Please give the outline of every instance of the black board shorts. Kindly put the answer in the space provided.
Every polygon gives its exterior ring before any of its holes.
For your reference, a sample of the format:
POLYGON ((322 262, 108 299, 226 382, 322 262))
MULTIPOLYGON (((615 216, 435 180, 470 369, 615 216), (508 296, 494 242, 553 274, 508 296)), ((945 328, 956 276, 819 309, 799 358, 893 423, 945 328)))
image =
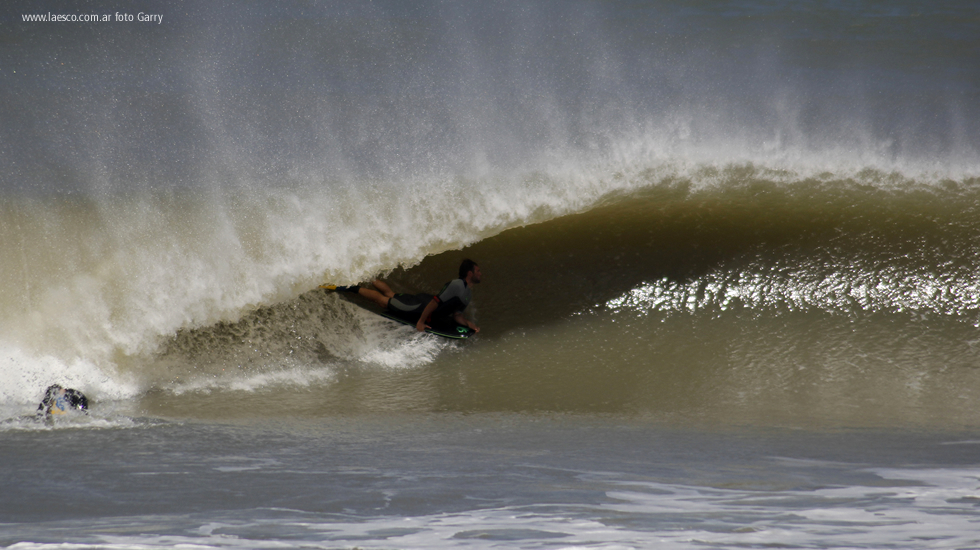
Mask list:
POLYGON ((418 294, 414 295, 408 294, 397 294, 388 300, 387 310, 398 317, 410 321, 417 322, 426 307, 433 299, 433 295, 429 294, 418 294))

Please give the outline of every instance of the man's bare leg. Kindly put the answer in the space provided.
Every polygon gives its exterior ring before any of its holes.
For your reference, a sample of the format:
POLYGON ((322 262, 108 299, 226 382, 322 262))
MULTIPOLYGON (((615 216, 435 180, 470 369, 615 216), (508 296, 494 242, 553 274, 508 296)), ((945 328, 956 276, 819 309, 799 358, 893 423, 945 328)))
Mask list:
POLYGON ((395 294, 387 284, 380 280, 375 280, 371 283, 379 290, 368 289, 360 286, 358 293, 362 296, 371 300, 379 305, 383 308, 387 307, 389 299, 395 295, 395 294))

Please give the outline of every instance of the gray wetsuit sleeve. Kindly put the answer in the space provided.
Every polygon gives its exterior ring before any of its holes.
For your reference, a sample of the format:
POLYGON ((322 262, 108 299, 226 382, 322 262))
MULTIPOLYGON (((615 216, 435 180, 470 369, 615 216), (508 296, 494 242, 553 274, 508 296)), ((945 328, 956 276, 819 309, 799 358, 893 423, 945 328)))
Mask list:
POLYGON ((432 316, 451 316, 457 312, 461 312, 466 309, 471 299, 471 291, 462 279, 455 279, 447 284, 434 299, 438 302, 438 307, 432 316))

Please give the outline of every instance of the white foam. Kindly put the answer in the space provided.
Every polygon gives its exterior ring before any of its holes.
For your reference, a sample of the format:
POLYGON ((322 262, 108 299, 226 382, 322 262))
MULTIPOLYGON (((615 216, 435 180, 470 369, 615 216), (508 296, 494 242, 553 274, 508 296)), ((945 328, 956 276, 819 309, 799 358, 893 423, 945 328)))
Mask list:
POLYGON ((65 387, 75 388, 92 397, 109 400, 129 398, 137 394, 140 389, 132 377, 115 372, 111 366, 100 366, 83 358, 76 358, 66 361, 49 356, 32 357, 15 348, 0 344, 0 361, 4 365, 0 370, 0 403, 36 403, 40 401, 47 386, 57 383, 65 387))
POLYGON ((394 322, 369 314, 368 318, 361 318, 361 325, 364 329, 365 338, 357 351, 358 360, 388 368, 399 369, 414 367, 431 363, 440 352, 447 347, 447 343, 432 335, 417 333, 413 328, 406 326, 393 327, 394 322))
POLYGON ((336 379, 336 372, 329 368, 313 368, 294 366, 273 372, 249 373, 234 372, 215 376, 193 378, 185 381, 176 381, 167 387, 167 390, 177 395, 188 393, 209 393, 214 390, 247 392, 251 392, 262 389, 285 387, 304 387, 331 382, 336 379))

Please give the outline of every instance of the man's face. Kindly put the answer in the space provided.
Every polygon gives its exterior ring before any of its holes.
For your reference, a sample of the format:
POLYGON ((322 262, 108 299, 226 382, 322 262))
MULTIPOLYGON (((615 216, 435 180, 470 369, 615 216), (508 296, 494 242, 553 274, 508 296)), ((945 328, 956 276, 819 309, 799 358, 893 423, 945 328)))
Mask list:
POLYGON ((471 280, 474 283, 480 283, 482 276, 481 271, 479 266, 474 266, 474 268, 471 273, 472 273, 471 280))

